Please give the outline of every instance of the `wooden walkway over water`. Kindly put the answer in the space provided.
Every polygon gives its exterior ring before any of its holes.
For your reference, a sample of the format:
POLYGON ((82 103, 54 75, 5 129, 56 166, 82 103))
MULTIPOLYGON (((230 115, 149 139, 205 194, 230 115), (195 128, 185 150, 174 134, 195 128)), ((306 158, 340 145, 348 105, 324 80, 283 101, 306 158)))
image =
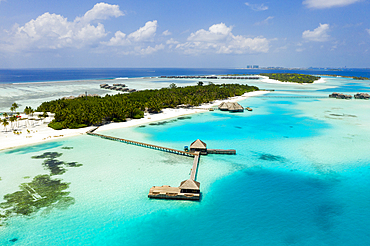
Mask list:
POLYGON ((96 136, 105 139, 116 141, 128 144, 130 144, 138 146, 166 152, 174 154, 181 155, 185 156, 192 157, 196 156, 196 153, 192 153, 174 149, 161 146, 154 145, 140 142, 136 141, 119 138, 105 135, 94 133, 94 131, 98 128, 96 128, 92 130, 87 132, 88 135, 96 136))
POLYGON ((191 172, 190 179, 195 180, 196 180, 196 176, 198 168, 199 161, 200 157, 200 153, 199 152, 195 152, 194 158, 193 165, 191 172))

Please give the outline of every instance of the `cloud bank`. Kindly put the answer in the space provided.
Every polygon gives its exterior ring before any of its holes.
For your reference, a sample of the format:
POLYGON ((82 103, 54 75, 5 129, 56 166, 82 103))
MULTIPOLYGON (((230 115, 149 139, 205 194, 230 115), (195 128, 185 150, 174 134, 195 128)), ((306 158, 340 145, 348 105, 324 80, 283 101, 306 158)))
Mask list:
POLYGON ((308 41, 323 42, 328 41, 330 37, 327 33, 328 32, 330 27, 329 24, 322 24, 320 23, 319 27, 318 27, 312 31, 308 30, 304 31, 302 35, 302 38, 308 41))
POLYGON ((245 5, 249 7, 254 11, 263 11, 268 10, 268 6, 266 6, 263 4, 253 4, 246 2, 245 5))
POLYGON ((362 0, 304 0, 303 3, 305 5, 309 8, 313 8, 320 9, 336 7, 341 7, 346 6, 360 1, 362 0))
POLYGON ((107 35, 103 24, 99 23, 95 24, 91 24, 93 21, 106 19, 110 17, 118 17, 123 15, 118 5, 112 5, 104 3, 97 3, 91 10, 87 11, 83 17, 78 17, 73 21, 68 21, 67 18, 57 14, 51 14, 47 12, 40 16, 28 22, 23 26, 15 25, 11 31, 7 31, 7 36, 5 37, 0 45, 1 50, 11 51, 15 52, 20 51, 31 51, 35 49, 56 49, 68 47, 80 48, 86 46, 96 44, 96 42, 107 35))
POLYGON ((249 38, 239 35, 232 35, 232 26, 228 27, 223 23, 213 25, 207 30, 201 29, 192 34, 187 38, 187 42, 183 43, 177 44, 176 49, 181 50, 185 53, 188 54, 215 53, 222 54, 235 54, 258 53, 263 53, 268 52, 269 48, 269 42, 266 38, 262 37, 249 38))

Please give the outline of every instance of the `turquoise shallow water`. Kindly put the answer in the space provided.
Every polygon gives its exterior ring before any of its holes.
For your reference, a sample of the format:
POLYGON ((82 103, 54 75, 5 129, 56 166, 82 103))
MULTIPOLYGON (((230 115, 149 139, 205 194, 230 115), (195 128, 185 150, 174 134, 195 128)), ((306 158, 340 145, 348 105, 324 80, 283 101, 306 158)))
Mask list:
MULTIPOLYGON (((29 147, 0 152, 0 197, 18 190, 21 183, 30 182, 35 175, 51 173, 42 166, 44 160, 30 158, 48 152, 57 152, 62 154, 57 160, 82 163, 82 167, 66 167, 66 173, 53 176, 69 183, 69 196, 75 198, 75 203, 63 209, 54 209, 50 212, 40 211, 31 217, 13 217, 0 230, 0 245, 178 245, 182 244, 199 245, 370 245, 370 209, 369 152, 368 101, 344 101, 327 99, 255 97, 241 102, 242 106, 251 106, 254 111, 237 114, 216 111, 193 115, 189 117, 169 120, 160 124, 107 131, 101 133, 181 149, 199 137, 206 142, 209 148, 236 148, 237 156, 210 155, 201 158, 197 180, 201 183, 203 199, 199 202, 148 200, 147 194, 151 186, 167 184, 173 186, 188 178, 193 159, 88 136, 81 136, 29 147)), ((327 95, 329 88, 355 90, 346 79, 330 79, 328 83, 309 87, 268 85, 277 89, 274 95, 327 95)))

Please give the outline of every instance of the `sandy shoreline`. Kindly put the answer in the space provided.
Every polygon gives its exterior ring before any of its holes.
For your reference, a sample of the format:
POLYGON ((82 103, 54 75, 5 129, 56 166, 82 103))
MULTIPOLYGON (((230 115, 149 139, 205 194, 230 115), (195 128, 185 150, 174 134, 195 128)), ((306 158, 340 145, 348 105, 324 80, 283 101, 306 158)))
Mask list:
MULTIPOLYGON (((68 137, 76 136, 86 134, 86 132, 94 128, 93 126, 79 129, 72 129, 54 130, 46 126, 48 122, 43 123, 39 122, 32 126, 26 126, 25 122, 22 122, 17 129, 22 134, 14 134, 10 129, 10 124, 7 128, 7 132, 5 132, 4 127, 0 126, 2 130, 0 132, 0 150, 8 149, 37 144, 68 137)), ((218 106, 222 101, 230 101, 234 102, 243 100, 249 97, 261 95, 270 92, 266 91, 253 91, 255 92, 246 93, 241 96, 230 98, 226 100, 218 100, 208 104, 204 104, 194 109, 172 109, 168 108, 163 110, 163 112, 156 114, 145 114, 143 118, 130 120, 125 122, 115 123, 111 123, 100 127, 97 131, 101 131, 136 126, 153 122, 195 113, 203 112, 207 111, 207 108, 218 106)))

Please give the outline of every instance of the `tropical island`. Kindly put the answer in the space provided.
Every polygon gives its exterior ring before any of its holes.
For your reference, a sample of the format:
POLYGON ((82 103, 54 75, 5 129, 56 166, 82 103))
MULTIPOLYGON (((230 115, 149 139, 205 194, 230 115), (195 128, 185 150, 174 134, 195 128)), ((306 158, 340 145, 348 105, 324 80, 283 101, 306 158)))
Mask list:
POLYGON ((322 77, 316 76, 302 74, 286 73, 260 73, 261 76, 265 76, 271 79, 277 80, 283 82, 305 83, 312 83, 315 81, 320 79, 322 77))
POLYGON ((205 85, 199 83, 195 86, 177 87, 174 83, 168 88, 145 90, 139 91, 128 94, 107 95, 103 97, 96 96, 94 97, 82 97, 71 99, 60 99, 42 103, 36 110, 39 112, 48 112, 55 113, 54 119, 48 126, 54 129, 58 130, 67 128, 72 129, 80 128, 112 121, 117 122, 122 122, 129 118, 134 119, 139 119, 144 117, 144 112, 157 113, 166 108, 174 108, 180 105, 189 106, 189 107, 211 102, 215 100, 226 99, 230 97, 240 96, 247 92, 258 91, 258 87, 239 84, 221 84, 217 85, 212 83, 205 85))

